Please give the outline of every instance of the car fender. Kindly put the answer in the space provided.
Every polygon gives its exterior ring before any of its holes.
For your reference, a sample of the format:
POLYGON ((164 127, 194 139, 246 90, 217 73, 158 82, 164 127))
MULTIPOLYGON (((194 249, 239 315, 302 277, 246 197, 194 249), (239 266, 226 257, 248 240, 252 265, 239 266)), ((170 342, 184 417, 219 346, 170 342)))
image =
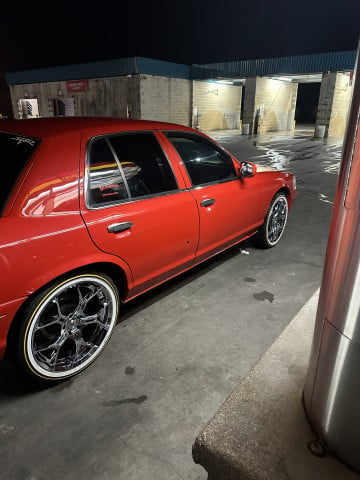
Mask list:
POLYGON ((31 295, 51 282, 55 279, 74 271, 84 269, 91 270, 91 266, 94 266, 94 270, 104 269, 108 266, 110 268, 114 266, 120 268, 124 273, 126 278, 128 289, 131 290, 133 282, 131 270, 127 263, 122 259, 116 256, 99 251, 81 258, 81 261, 75 262, 73 259, 70 261, 54 268, 49 272, 45 272, 33 277, 30 283, 26 287, 26 291, 27 295, 31 295))
POLYGON ((270 204, 272 200, 276 193, 282 190, 285 191, 288 199, 289 207, 290 208, 292 204, 292 195, 291 193, 292 189, 290 184, 292 180, 292 174, 286 174, 274 171, 264 171, 257 173, 257 177, 260 183, 260 192, 261 198, 260 202, 261 204, 262 216, 265 217, 270 204), (269 176, 272 176, 271 181, 269 181, 269 176))
POLYGON ((46 285, 54 279, 75 270, 99 263, 113 265, 122 270, 125 276, 128 289, 132 288, 133 278, 130 266, 119 256, 103 252, 92 243, 84 223, 75 222, 73 227, 61 231, 53 229, 51 235, 57 239, 53 243, 53 248, 49 248, 48 235, 42 232, 36 235, 33 228, 33 235, 20 241, 11 241, 11 219, 2 219, 4 228, 9 232, 5 242, 0 247, 0 269, 7 280, 0 292, 0 304, 20 298, 27 297, 46 285))

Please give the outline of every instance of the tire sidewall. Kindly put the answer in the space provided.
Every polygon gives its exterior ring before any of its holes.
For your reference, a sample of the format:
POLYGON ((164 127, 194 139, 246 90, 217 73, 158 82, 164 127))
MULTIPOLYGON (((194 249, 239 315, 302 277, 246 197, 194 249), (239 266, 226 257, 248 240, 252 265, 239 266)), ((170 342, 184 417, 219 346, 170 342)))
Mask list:
POLYGON ((117 289, 110 277, 104 273, 83 273, 75 275, 70 275, 53 282, 45 288, 40 291, 30 302, 25 311, 23 317, 23 322, 19 337, 19 356, 20 364, 25 375, 37 381, 45 381, 53 382, 65 380, 76 375, 86 368, 96 360, 105 348, 112 334, 116 324, 119 308, 119 297, 117 289), (32 353, 32 335, 38 318, 51 300, 55 295, 68 285, 85 280, 94 281, 108 289, 113 302, 113 309, 110 323, 108 331, 104 339, 94 353, 84 363, 69 371, 62 374, 51 374, 39 366, 32 353))
POLYGON ((288 211, 288 203, 286 195, 284 193, 280 193, 276 195, 272 201, 264 223, 264 232, 265 240, 268 246, 271 247, 275 246, 280 240, 284 232, 287 223, 288 211), (269 240, 269 221, 270 223, 272 213, 275 206, 282 198, 285 202, 286 206, 286 217, 280 234, 274 243, 269 240))

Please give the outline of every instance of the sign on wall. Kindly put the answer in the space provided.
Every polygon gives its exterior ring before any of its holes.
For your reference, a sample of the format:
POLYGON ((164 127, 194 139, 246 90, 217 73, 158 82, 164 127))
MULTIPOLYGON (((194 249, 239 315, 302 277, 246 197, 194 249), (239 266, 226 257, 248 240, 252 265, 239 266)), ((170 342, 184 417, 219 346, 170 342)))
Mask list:
POLYGON ((86 91, 88 90, 88 81, 89 80, 86 79, 82 80, 76 80, 66 81, 66 86, 68 94, 69 93, 74 93, 86 91))

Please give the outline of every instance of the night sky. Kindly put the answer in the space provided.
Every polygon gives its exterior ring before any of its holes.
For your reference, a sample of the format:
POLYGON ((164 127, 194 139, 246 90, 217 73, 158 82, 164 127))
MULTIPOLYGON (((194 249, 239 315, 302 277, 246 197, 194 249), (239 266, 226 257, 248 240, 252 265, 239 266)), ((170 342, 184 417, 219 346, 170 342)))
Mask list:
POLYGON ((176 2, 168 0, 147 0, 143 6, 140 2, 119 0, 115 2, 90 2, 46 2, 41 9, 38 2, 26 2, 21 9, 18 2, 12 2, 14 6, 7 5, 1 14, 0 73, 29 69, 126 57, 139 56, 187 64, 286 56, 357 49, 360 31, 360 0, 268 0, 185 0, 176 2))

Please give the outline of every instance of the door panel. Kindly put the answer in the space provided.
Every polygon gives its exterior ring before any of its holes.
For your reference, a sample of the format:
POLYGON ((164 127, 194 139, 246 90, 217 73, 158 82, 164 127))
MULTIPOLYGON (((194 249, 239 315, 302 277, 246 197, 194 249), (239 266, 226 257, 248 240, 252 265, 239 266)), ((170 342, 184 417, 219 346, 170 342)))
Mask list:
POLYGON ((102 250, 122 258, 129 266, 133 275, 133 295, 158 283, 192 265, 194 259, 199 233, 199 222, 194 199, 188 191, 176 193, 122 204, 105 209, 83 211, 82 215, 95 244, 102 250), (122 225, 117 229, 118 224, 125 224, 129 222, 128 228, 122 230, 122 225))
POLYGON ((259 187, 256 178, 239 179, 236 170, 232 157, 224 150, 209 139, 199 134, 184 132, 166 132, 166 136, 181 159, 188 177, 193 186, 190 190, 197 203, 200 221, 200 235, 197 256, 198 261, 223 249, 239 240, 256 229, 261 222, 259 207, 260 197, 259 187))
POLYGON ((235 180, 191 190, 192 194, 196 200, 199 209, 200 225, 200 236, 197 257, 199 261, 205 256, 210 255, 234 243, 244 237, 250 232, 256 229, 259 224, 259 192, 257 184, 249 179, 243 180, 235 179, 235 180), (214 200, 211 205, 206 205, 208 199, 214 200), (201 203, 205 203, 204 207, 201 203))

